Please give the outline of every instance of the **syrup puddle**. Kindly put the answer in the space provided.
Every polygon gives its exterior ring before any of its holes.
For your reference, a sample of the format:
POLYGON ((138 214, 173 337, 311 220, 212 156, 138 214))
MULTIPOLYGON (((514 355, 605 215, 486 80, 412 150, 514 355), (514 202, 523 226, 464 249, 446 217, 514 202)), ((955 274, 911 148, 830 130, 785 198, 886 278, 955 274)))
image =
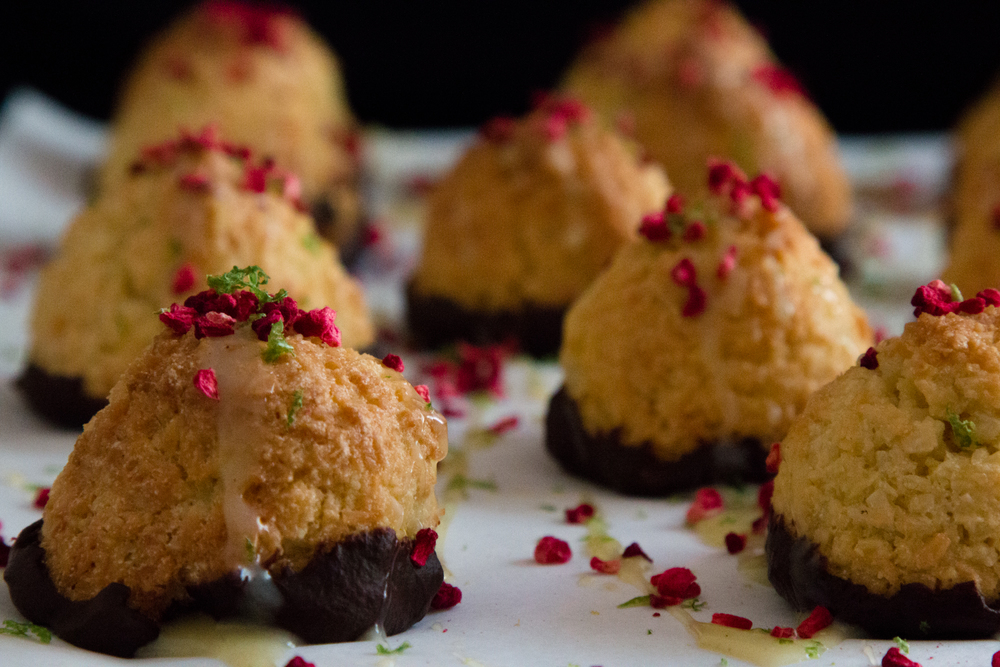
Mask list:
POLYGON ((180 619, 164 625, 158 638, 153 642, 139 649, 136 658, 175 658, 206 657, 216 659, 231 667, 275 667, 288 651, 298 645, 299 640, 292 634, 276 628, 229 621, 216 621, 204 614, 180 619))

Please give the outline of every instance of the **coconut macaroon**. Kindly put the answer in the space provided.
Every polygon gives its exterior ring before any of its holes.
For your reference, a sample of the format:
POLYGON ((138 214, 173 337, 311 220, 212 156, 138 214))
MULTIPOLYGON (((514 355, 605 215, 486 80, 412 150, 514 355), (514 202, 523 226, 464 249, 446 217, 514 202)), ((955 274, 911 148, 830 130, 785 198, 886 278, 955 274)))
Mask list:
POLYGON ((918 320, 907 324, 901 337, 885 340, 865 354, 860 363, 814 395, 780 444, 780 463, 775 481, 768 544, 769 576, 779 593, 800 610, 822 604, 838 617, 880 637, 939 638, 992 637, 1000 628, 1000 446, 1000 292, 990 288, 963 302, 953 298, 951 289, 939 281, 919 289, 914 299, 918 320))
POLYGON ((412 334, 422 345, 434 347, 456 340, 484 343, 516 339, 526 351, 538 356, 558 351, 562 319, 567 307, 610 261, 616 248, 637 237, 638 220, 648 212, 662 208, 669 188, 661 168, 641 161, 618 136, 601 128, 587 108, 570 99, 549 98, 523 120, 500 118, 491 121, 453 170, 440 181, 430 197, 422 255, 408 291, 408 320, 412 334))
POLYGON ((360 349, 373 341, 373 327, 360 285, 339 264, 336 249, 315 234, 309 216, 301 211, 297 178, 269 162, 257 163, 245 150, 225 143, 210 129, 148 148, 133 166, 128 180, 103 195, 69 224, 56 257, 43 269, 35 296, 29 366, 20 383, 36 410, 56 423, 79 426, 105 404, 108 391, 159 330, 153 313, 205 286, 205 275, 252 264, 270 267, 271 275, 305 308, 328 306, 337 309, 345 344, 360 349))
POLYGON ((718 163, 709 170, 710 188, 715 194, 702 203, 685 207, 676 194, 668 202, 666 213, 646 217, 642 225, 643 240, 620 249, 611 267, 595 281, 567 314, 560 360, 565 372, 565 386, 552 398, 547 419, 546 445, 552 454, 570 471, 628 494, 660 495, 717 481, 763 479, 767 446, 782 437, 811 394, 851 365, 873 340, 864 313, 853 304, 833 262, 778 197, 777 186, 764 175, 749 181, 730 163, 718 163))
POLYGON ((762 38, 730 4, 713 0, 650 0, 631 11, 613 31, 586 47, 565 76, 563 89, 583 99, 608 120, 633 126, 635 137, 666 170, 677 190, 693 196, 704 190, 703 171, 708 157, 732 159, 748 173, 769 172, 780 184, 787 202, 810 231, 825 240, 838 236, 849 223, 852 210, 851 188, 839 159, 835 137, 829 125, 793 77, 775 59, 762 38))
POLYGON ((437 464, 447 452, 447 423, 429 404, 425 387, 414 388, 402 377, 400 358, 390 354, 382 361, 341 346, 332 309, 300 310, 289 297, 265 293, 266 276, 253 266, 211 280, 214 288, 160 314, 167 330, 157 336, 112 389, 109 404, 86 427, 52 488, 42 521, 22 532, 5 574, 15 604, 25 616, 84 648, 128 656, 156 635, 159 620, 190 609, 218 616, 245 615, 280 626, 310 642, 351 641, 379 622, 389 634, 404 630, 424 616, 442 583, 442 569, 433 551, 440 514, 434 491, 437 464))
POLYGON ((214 122, 228 139, 245 145, 299 175, 303 201, 312 209, 319 231, 347 254, 357 242, 361 216, 358 188, 358 134, 345 94, 341 71, 335 56, 303 20, 288 9, 226 0, 209 0, 192 9, 152 41, 139 58, 123 86, 112 121, 109 150, 99 178, 103 190, 121 181, 142 147, 172 138, 181 129, 193 130, 214 122))

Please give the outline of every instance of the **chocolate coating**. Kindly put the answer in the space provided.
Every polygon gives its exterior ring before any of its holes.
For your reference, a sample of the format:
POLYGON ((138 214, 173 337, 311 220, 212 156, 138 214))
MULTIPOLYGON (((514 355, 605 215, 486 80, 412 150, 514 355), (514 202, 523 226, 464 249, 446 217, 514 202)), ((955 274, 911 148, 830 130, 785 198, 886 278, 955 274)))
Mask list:
MULTIPOLYGON (((241 617, 260 622, 270 622, 314 644, 355 640, 378 622, 390 636, 405 630, 424 617, 443 580, 443 571, 436 554, 432 553, 423 567, 416 567, 409 558, 414 546, 412 540, 398 540, 393 529, 379 528, 319 549, 307 566, 297 573, 286 567, 273 575, 273 583, 281 598, 271 610, 254 605, 250 585, 235 572, 216 581, 187 589, 191 600, 173 605, 164 618, 198 610, 218 618, 241 617)), ((127 607, 130 588, 121 584, 110 584, 92 599, 74 603, 60 594, 51 581, 40 544, 42 520, 23 529, 14 546, 4 576, 16 608, 32 622, 49 627, 57 636, 78 647, 121 657, 131 657, 139 647, 157 638, 160 624, 127 607)))
POLYGON ((24 395, 30 405, 39 415, 57 426, 78 429, 108 404, 107 398, 95 398, 84 393, 82 377, 70 377, 52 374, 33 363, 29 363, 23 374, 17 380, 16 385, 24 395))
POLYGON ((773 513, 770 518, 766 546, 769 579, 779 594, 797 610, 808 610, 818 605, 826 607, 839 620, 861 626, 874 637, 887 639, 897 636, 913 639, 983 639, 993 637, 1000 629, 1000 612, 996 601, 985 601, 971 580, 948 589, 934 590, 922 584, 912 583, 903 585, 896 594, 888 597, 873 594, 865 587, 828 573, 826 558, 820 554, 816 545, 804 537, 793 537, 786 527, 783 517, 773 513))
POLYGON ((352 220, 345 220, 343 212, 338 210, 328 197, 320 197, 315 199, 309 207, 317 232, 336 246, 341 262, 348 267, 353 266, 359 258, 362 248, 363 221, 355 223, 351 229, 352 220))
POLYGON ((767 453, 756 438, 745 438, 733 444, 703 443, 695 450, 674 461, 664 461, 655 455, 652 443, 646 442, 638 446, 626 446, 621 443, 619 430, 593 435, 586 431, 575 402, 563 387, 551 398, 546 418, 546 448, 567 471, 627 495, 642 496, 663 496, 717 482, 759 482, 767 479, 766 462, 767 453))
POLYGON ((481 311, 469 310, 444 297, 419 295, 409 283, 406 290, 407 312, 407 323, 412 337, 418 347, 435 349, 460 340, 478 345, 503 343, 513 339, 518 342, 520 349, 535 357, 551 356, 559 352, 562 336, 562 322, 567 308, 538 306, 529 303, 518 311, 481 311))

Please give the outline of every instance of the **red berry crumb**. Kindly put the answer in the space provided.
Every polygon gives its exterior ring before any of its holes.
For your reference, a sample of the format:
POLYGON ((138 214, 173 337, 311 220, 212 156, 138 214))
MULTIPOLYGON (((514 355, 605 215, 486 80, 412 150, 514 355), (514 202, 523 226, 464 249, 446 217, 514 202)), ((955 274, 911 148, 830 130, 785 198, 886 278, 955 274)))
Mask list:
POLYGON ((681 194, 673 194, 667 199, 665 207, 666 212, 670 214, 678 214, 682 212, 684 204, 684 200, 681 194))
POLYGON ((746 548, 747 538, 746 534, 738 534, 734 532, 729 532, 725 537, 725 543, 728 553, 735 555, 741 552, 746 548))
POLYGON ((502 419, 491 425, 488 429, 493 435, 501 435, 517 428, 519 424, 519 418, 515 414, 502 419))
POLYGON ((992 657, 991 663, 991 667, 1000 667, 1000 651, 997 651, 992 657))
POLYGON ((178 184, 181 189, 193 192, 204 192, 208 190, 209 184, 209 180, 206 175, 197 173, 191 173, 180 176, 178 184))
POLYGON ((695 495, 695 499, 691 506, 686 513, 686 522, 689 524, 694 524, 702 520, 716 515, 722 512, 723 508, 723 500, 721 494, 714 488, 707 487, 698 490, 695 495))
POLYGON ((417 393, 426 403, 430 403, 430 393, 429 389, 427 385, 420 384, 418 385, 414 385, 414 389, 417 393))
POLYGON ((861 357, 858 364, 863 368, 871 370, 877 369, 879 365, 877 357, 877 353, 874 347, 869 347, 867 351, 861 357))
POLYGON ((436 610, 443 610, 450 609, 462 601, 462 593, 459 588, 443 581, 441 585, 431 602, 431 609, 436 610))
POLYGON ((690 287, 696 284, 697 275, 695 267, 689 258, 683 258, 671 271, 671 277, 676 284, 683 287, 690 287))
POLYGON ((387 367, 398 372, 403 372, 404 366, 402 359, 398 355, 390 353, 385 356, 382 360, 382 364, 387 367))
POLYGON ((833 620, 832 614, 825 607, 817 606, 812 611, 808 617, 800 623, 796 630, 797 634, 800 638, 810 638, 815 634, 832 624, 833 620))
POLYGON ((219 396, 217 378, 212 368, 198 370, 194 377, 193 382, 194 386, 207 397, 213 400, 219 400, 219 396))
POLYGON ((662 609, 670 606, 674 606, 683 602, 683 598, 672 596, 663 596, 656 594, 650 594, 650 606, 656 609, 662 609))
POLYGON ((759 489, 758 496, 758 506, 766 512, 770 510, 774 484, 773 480, 768 481, 763 483, 759 489))
POLYGON ((735 267, 738 253, 738 248, 734 245, 730 245, 725 254, 720 261, 716 272, 718 279, 725 279, 732 271, 735 267))
POLYGON ((48 501, 50 493, 50 487, 43 487, 38 490, 33 502, 33 506, 38 509, 43 509, 46 505, 48 501))
POLYGON ((775 95, 787 94, 804 95, 804 90, 794 75, 788 71, 781 67, 773 64, 763 64, 756 68, 752 73, 753 79, 770 89, 775 95))
POLYGON ((160 313, 159 318, 162 323, 179 335, 185 334, 193 325, 194 319, 198 314, 195 309, 187 306, 181 306, 175 303, 168 309, 160 313))
POLYGON ((308 662, 299 656, 294 656, 284 667, 315 667, 315 664, 308 662))
POLYGON ((940 280, 935 280, 927 285, 918 287, 910 303, 915 307, 914 316, 919 317, 923 312, 935 316, 939 316, 958 311, 961 306, 960 302, 953 301, 950 287, 940 280))
POLYGON ((505 350, 502 346, 496 345, 481 348, 464 343, 460 343, 458 349, 460 361, 455 378, 455 386, 459 392, 464 393, 481 390, 486 390, 498 397, 503 397, 503 365, 505 350))
POLYGON ((583 503, 574 508, 568 508, 565 510, 566 522, 570 524, 580 524, 585 522, 594 516, 595 510, 593 506, 589 504, 583 503))
POLYGON ((746 618, 730 614, 722 613, 714 613, 712 617, 712 624, 721 625, 727 627, 744 630, 750 630, 753 626, 752 621, 746 618))
POLYGON ((714 160, 709 160, 708 185, 711 194, 722 194, 733 181, 738 172, 731 162, 714 160))
POLYGON ((689 224, 684 231, 683 238, 686 242, 694 242, 700 240, 705 236, 707 229, 704 223, 700 221, 694 221, 689 224))
POLYGON ((429 557, 434 551, 438 535, 432 528, 422 528, 415 537, 413 550, 410 556, 411 562, 418 567, 423 567, 429 557))
POLYGON ((622 555, 623 558, 641 557, 652 563, 652 559, 648 556, 636 542, 634 542, 627 547, 626 547, 622 555))
POLYGON ((616 574, 619 572, 621 565, 621 559, 616 559, 604 561, 597 557, 593 557, 590 562, 590 566, 594 571, 606 574, 616 574))
POLYGON ((682 317, 695 317, 703 313, 706 307, 707 299, 707 294, 699 285, 693 285, 689 287, 688 298, 684 305, 682 312, 682 317))
POLYGON ((234 334, 235 318, 227 314, 215 311, 211 311, 194 319, 195 336, 199 339, 206 337, 221 337, 234 334))
POLYGON ((785 639, 794 638, 795 634, 795 629, 788 627, 782 627, 776 626, 770 631, 770 635, 777 638, 781 639, 785 639))
POLYGON ((764 209, 772 213, 778 210, 780 196, 780 187, 778 183, 767 174, 761 173, 752 180, 750 184, 752 190, 759 198, 764 209))
POLYGON ((686 599, 697 597, 701 592, 700 585, 696 582, 696 578, 689 568, 675 567, 666 570, 662 573, 653 576, 650 580, 651 584, 657 588, 657 592, 662 596, 686 599))
POLYGON ((336 312, 327 306, 320 309, 316 309, 306 312, 300 310, 298 316, 294 317, 293 330, 306 337, 316 337, 326 344, 332 347, 338 347, 341 343, 341 333, 335 323, 336 312))
POLYGON ((540 564, 562 564, 568 562, 571 557, 571 551, 568 543, 552 536, 545 536, 539 540, 534 551, 534 560, 540 564))
POLYGON ((383 238, 384 234, 381 228, 377 224, 372 223, 365 225, 362 231, 362 245, 365 247, 371 247, 380 243, 383 238))
POLYGON ((185 263, 178 270, 175 275, 172 287, 173 294, 177 295, 185 292, 191 289, 195 285, 196 278, 193 266, 189 263, 185 263))
POLYGON ((882 667, 921 667, 921 665, 905 656, 898 647, 891 647, 883 657, 881 663, 882 667))
POLYGON ((780 448, 780 442, 774 442, 772 445, 765 462, 766 470, 769 474, 777 474, 781 459, 780 448))
POLYGON ((666 217, 663 212, 657 212, 644 215, 639 229, 639 233, 648 240, 652 242, 659 242, 668 240, 671 236, 671 231, 667 223, 666 217))
POLYGON ((1000 291, 992 288, 988 288, 978 293, 976 296, 984 300, 986 306, 1000 306, 1000 291))

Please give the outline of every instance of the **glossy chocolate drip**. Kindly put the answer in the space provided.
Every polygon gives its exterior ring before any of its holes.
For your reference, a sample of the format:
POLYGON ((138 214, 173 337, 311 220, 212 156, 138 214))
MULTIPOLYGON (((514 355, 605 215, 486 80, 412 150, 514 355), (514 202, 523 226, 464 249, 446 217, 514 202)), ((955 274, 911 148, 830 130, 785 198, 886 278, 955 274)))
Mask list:
POLYGON ((701 443, 698 448, 676 460, 665 461, 657 457, 651 443, 646 442, 638 446, 626 446, 621 443, 619 430, 593 435, 586 431, 575 402, 563 386, 550 400, 546 421, 545 441, 548 450, 567 471, 627 495, 644 496, 663 496, 713 483, 758 482, 768 479, 765 462, 767 453, 756 438, 744 438, 733 443, 701 443))
POLYGON ((548 307, 526 304, 521 309, 514 311, 483 311, 469 310, 444 297, 419 295, 410 283, 406 288, 407 322, 410 333, 418 347, 434 349, 459 341, 466 341, 476 345, 505 343, 513 339, 519 344, 520 349, 535 357, 551 356, 557 353, 561 344, 563 319, 566 311, 565 307, 548 307))
POLYGON ((71 377, 51 374, 33 363, 29 363, 23 374, 18 379, 16 385, 24 395, 31 407, 41 416, 52 423, 62 427, 78 429, 109 403, 106 398, 95 398, 85 393, 82 377, 71 377))
MULTIPOLYGON (((444 577, 437 555, 432 553, 423 567, 416 567, 408 557, 414 548, 412 540, 399 541, 391 528, 378 528, 321 548, 304 569, 296 572, 287 567, 272 575, 274 585, 281 594, 281 602, 271 611, 273 623, 313 644, 356 640, 378 622, 389 635, 405 631, 425 615, 444 577)), ((40 544, 42 520, 22 530, 12 550, 4 576, 16 608, 32 622, 49 627, 57 636, 79 647, 121 657, 131 657, 139 647, 157 638, 160 624, 143 616, 126 605, 131 590, 123 584, 110 584, 91 600, 76 602, 68 600, 55 589, 44 561, 45 553, 40 544)), ((174 604, 164 617, 168 619, 187 612, 204 611, 217 619, 248 616, 249 579, 234 573, 212 582, 187 589, 191 599, 174 604)))
POLYGON ((1000 632, 1000 610, 996 609, 997 601, 987 602, 977 590, 974 581, 964 582, 949 589, 935 590, 918 583, 905 584, 893 595, 888 597, 871 593, 866 587, 830 574, 827 569, 827 559, 819 553, 817 545, 805 538, 793 536, 781 515, 771 514, 766 545, 769 579, 779 594, 798 610, 809 610, 818 605, 827 607, 838 620, 860 626, 874 637, 887 639, 898 636, 910 639, 987 639, 1000 632))

